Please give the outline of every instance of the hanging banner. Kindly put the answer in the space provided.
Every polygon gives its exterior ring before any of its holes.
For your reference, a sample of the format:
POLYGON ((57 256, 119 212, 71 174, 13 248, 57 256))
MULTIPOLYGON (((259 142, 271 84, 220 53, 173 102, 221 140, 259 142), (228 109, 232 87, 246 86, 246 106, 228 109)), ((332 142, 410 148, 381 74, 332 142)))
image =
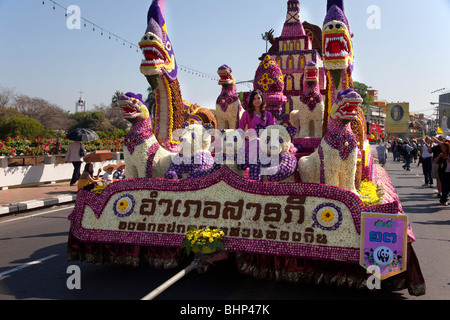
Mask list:
POLYGON ((361 219, 361 237, 360 260, 360 265, 366 269, 371 268, 372 271, 375 267, 379 267, 379 274, 375 274, 382 280, 400 273, 406 270, 407 266, 407 216, 398 214, 364 213, 363 211, 361 219))
POLYGON ((387 104, 386 111, 386 133, 409 133, 409 103, 393 103, 387 104))

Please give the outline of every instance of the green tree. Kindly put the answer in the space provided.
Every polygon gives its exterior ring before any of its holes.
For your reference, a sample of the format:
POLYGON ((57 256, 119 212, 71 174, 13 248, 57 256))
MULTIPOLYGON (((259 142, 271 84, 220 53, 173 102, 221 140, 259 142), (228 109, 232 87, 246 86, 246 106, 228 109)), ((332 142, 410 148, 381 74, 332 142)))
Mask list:
POLYGON ((29 138, 33 138, 39 136, 43 134, 45 130, 43 125, 36 120, 26 116, 21 115, 19 116, 14 116, 0 123, 0 139, 3 139, 9 137, 24 136, 29 138))
POLYGON ((354 86, 354 90, 360 95, 363 100, 361 107, 364 111, 365 114, 367 114, 368 107, 373 105, 373 99, 367 92, 371 87, 363 83, 362 83, 355 81, 353 82, 354 86))
POLYGON ((122 115, 122 109, 119 107, 115 107, 114 104, 114 99, 111 104, 109 106, 102 104, 98 106, 96 104, 94 107, 94 111, 102 112, 105 116, 105 117, 114 128, 116 128, 124 130, 128 128, 129 124, 129 122, 124 119, 122 115))
POLYGON ((21 115, 20 112, 13 108, 0 105, 0 123, 14 116, 19 116, 21 115))
POLYGON ((73 120, 74 124, 67 130, 70 131, 77 128, 86 128, 90 129, 94 131, 100 131, 109 132, 115 129, 108 120, 103 112, 97 111, 90 111, 86 112, 78 112, 70 115, 69 118, 73 120))
POLYGON ((121 97, 124 93, 120 91, 116 90, 111 100, 112 104, 111 102, 111 107, 119 107, 118 100, 119 102, 120 95, 121 97))

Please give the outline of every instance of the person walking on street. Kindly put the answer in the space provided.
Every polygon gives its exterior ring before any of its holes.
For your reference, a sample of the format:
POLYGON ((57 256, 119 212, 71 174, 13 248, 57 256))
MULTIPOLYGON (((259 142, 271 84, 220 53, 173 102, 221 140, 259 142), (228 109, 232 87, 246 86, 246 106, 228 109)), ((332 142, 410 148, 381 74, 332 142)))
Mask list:
POLYGON ((399 161, 399 155, 398 146, 398 142, 394 140, 393 143, 392 147, 393 157, 393 161, 396 162, 394 161, 399 161))
POLYGON ((440 179, 441 183, 442 191, 440 198, 440 203, 444 205, 448 205, 448 195, 450 191, 450 161, 449 156, 450 152, 450 144, 447 142, 440 143, 441 151, 438 156, 434 159, 434 163, 438 166, 438 172, 440 179))
POLYGON ((73 166, 73 170, 72 177, 70 182, 70 186, 75 186, 80 176, 80 172, 81 166, 83 159, 84 154, 83 153, 84 147, 81 141, 72 141, 69 145, 65 158, 65 162, 71 162, 73 166))
POLYGON ((425 183, 421 186, 424 187, 430 187, 430 189, 433 185, 432 170, 432 162, 431 143, 431 139, 428 137, 426 137, 421 149, 422 159, 422 164, 425 183))
POLYGON ((411 156, 414 163, 416 163, 418 156, 418 145, 416 140, 414 139, 412 139, 410 143, 410 144, 413 149, 411 152, 411 156))
POLYGON ((411 155, 411 151, 413 151, 413 149, 405 140, 404 145, 404 151, 405 165, 403 165, 403 169, 408 170, 406 171, 411 171, 410 166, 412 157, 411 155))
POLYGON ((439 155, 442 151, 441 146, 444 141, 443 135, 439 135, 438 138, 434 137, 431 139, 433 144, 432 145, 430 153, 431 152, 433 156, 432 171, 432 178, 436 180, 436 184, 438 192, 438 194, 434 197, 438 198, 441 197, 442 191, 441 175, 438 172, 438 164, 435 160, 439 155))
POLYGON ((376 147, 378 159, 378 161, 382 168, 383 167, 384 167, 386 163, 387 153, 387 151, 386 144, 383 142, 376 147))

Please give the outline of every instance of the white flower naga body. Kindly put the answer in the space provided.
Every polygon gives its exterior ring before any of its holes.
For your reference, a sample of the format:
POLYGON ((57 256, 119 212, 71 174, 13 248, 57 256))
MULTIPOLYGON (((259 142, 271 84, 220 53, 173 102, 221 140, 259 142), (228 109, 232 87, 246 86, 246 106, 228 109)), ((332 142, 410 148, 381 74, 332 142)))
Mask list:
POLYGON ((173 153, 161 147, 152 130, 151 119, 147 105, 142 102, 142 96, 131 93, 127 93, 119 98, 119 105, 123 111, 123 117, 132 123, 132 127, 124 139, 124 158, 127 169, 127 178, 146 177, 158 177, 162 178, 170 165, 173 153))
POLYGON ((290 117, 291 123, 298 129, 298 137, 311 137, 322 138, 322 130, 325 104, 320 92, 319 81, 319 69, 315 62, 311 61, 306 65, 303 83, 303 91, 300 97, 300 103, 298 107, 290 113, 290 117))
POLYGON ((355 186, 355 177, 358 152, 356 139, 353 134, 350 124, 351 121, 357 118, 356 109, 362 102, 361 96, 351 89, 339 92, 338 97, 333 104, 331 110, 326 132, 317 150, 309 156, 299 158, 298 167, 302 182, 308 182, 325 184, 340 187, 351 191, 357 193, 355 186))

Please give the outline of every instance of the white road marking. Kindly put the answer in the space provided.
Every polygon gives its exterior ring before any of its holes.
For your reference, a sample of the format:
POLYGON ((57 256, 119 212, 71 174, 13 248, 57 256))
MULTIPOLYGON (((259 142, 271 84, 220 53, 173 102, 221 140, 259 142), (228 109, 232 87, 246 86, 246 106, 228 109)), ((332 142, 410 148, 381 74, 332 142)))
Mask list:
POLYGON ((24 219, 38 216, 59 211, 64 210, 75 207, 73 206, 69 206, 67 207, 61 208, 49 211, 47 211, 40 213, 34 214, 32 215, 15 218, 0 222, 0 224, 5 224, 3 223, 11 222, 24 219))
POLYGON ((41 263, 44 261, 55 257, 59 255, 58 254, 54 254, 49 256, 48 256, 19 266, 9 270, 0 273, 0 277, 23 269, 27 267, 41 263))

